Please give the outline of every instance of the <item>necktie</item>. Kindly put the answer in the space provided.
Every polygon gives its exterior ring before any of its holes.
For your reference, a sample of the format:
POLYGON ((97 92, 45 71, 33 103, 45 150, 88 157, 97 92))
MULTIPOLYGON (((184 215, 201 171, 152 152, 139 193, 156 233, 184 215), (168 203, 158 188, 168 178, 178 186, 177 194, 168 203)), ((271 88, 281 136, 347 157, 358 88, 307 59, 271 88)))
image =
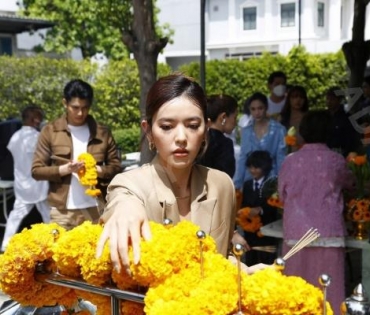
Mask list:
POLYGON ((257 191, 259 190, 259 184, 256 180, 254 183, 254 190, 257 191))

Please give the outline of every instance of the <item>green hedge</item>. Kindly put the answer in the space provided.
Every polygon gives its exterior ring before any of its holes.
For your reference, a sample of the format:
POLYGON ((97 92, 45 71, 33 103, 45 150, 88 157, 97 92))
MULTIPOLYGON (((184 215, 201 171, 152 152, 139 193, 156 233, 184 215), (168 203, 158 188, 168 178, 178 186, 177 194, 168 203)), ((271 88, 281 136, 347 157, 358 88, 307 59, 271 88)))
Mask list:
MULTIPOLYGON (((97 120, 111 128, 123 153, 138 151, 140 140, 139 79, 137 67, 134 60, 113 61, 99 69, 96 64, 85 61, 76 61, 68 59, 49 59, 41 56, 26 58, 1 56, 0 61, 0 121, 9 117, 19 117, 20 110, 31 103, 40 106, 44 109, 48 122, 54 119, 63 113, 62 94, 64 85, 73 78, 80 78, 91 83, 94 88, 95 96, 95 101, 91 112, 97 120)), ((299 84, 306 87, 312 108, 324 107, 324 93, 327 88, 334 85, 346 86, 347 80, 346 62, 342 53, 330 54, 308 54, 303 47, 296 47, 286 56, 265 53, 261 57, 249 59, 241 62, 236 60, 216 60, 208 61, 206 65, 206 90, 208 94, 222 93, 234 96, 239 102, 241 108, 245 99, 256 91, 268 93, 266 80, 269 74, 275 70, 281 70, 287 73, 289 84, 299 84)), ((195 78, 199 78, 199 63, 191 63, 180 68, 179 70, 195 78)), ((170 73, 170 68, 160 63, 157 74, 161 76, 170 73)))
MULTIPOLYGON (((310 54, 302 47, 294 47, 287 56, 277 55, 272 55, 268 53, 264 53, 261 57, 252 58, 244 61, 232 60, 213 60, 206 63, 206 90, 208 94, 217 94, 219 93, 228 94, 236 98, 239 102, 241 111, 243 102, 254 92, 259 91, 268 95, 267 79, 270 73, 278 70, 283 71, 287 74, 288 80, 288 84, 301 85, 307 89, 309 99, 311 108, 321 108, 325 106, 325 99, 324 94, 328 87, 335 86, 346 87, 348 80, 348 76, 346 62, 344 56, 341 51, 337 53, 319 54, 310 54)), ((199 78, 199 63, 191 63, 180 68, 181 71, 195 78, 199 78)))

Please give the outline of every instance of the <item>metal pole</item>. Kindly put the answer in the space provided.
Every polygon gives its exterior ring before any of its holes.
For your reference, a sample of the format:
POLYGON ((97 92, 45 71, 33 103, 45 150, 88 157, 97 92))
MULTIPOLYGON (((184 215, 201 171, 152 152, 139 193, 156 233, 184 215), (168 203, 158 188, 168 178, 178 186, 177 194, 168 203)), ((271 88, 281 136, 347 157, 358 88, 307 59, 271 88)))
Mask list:
POLYGON ((301 0, 299 0, 298 3, 298 33, 299 31, 298 37, 299 35, 298 40, 299 47, 301 44, 301 0))
POLYGON ((201 0, 201 4, 200 15, 201 13, 200 20, 200 27, 201 27, 200 31, 201 35, 200 37, 201 43, 200 48, 201 46, 200 66, 200 83, 205 92, 206 88, 205 77, 206 76, 205 71, 205 8, 206 0, 201 0))

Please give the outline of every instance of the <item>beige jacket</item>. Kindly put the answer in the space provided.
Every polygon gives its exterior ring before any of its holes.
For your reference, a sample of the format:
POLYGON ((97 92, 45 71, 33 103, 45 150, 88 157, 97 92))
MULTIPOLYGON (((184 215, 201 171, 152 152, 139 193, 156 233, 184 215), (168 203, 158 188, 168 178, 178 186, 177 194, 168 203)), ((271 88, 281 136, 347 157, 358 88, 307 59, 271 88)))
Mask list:
MULTIPOLYGON (((139 168, 123 173, 116 175, 108 187, 107 204, 105 211, 100 221, 104 222, 107 221, 113 211, 119 211, 124 208, 126 203, 134 204, 138 207, 144 207, 148 216, 149 220, 161 223, 166 218, 171 219, 175 224, 179 222, 180 218, 177 204, 175 196, 172 190, 171 181, 159 163, 156 157, 150 164, 146 164, 139 168)), ((218 251, 226 257, 235 226, 236 207, 235 206, 235 190, 232 182, 230 178, 226 173, 198 165, 194 165, 191 177, 191 221, 197 225, 205 232, 213 237, 217 244, 218 251)))

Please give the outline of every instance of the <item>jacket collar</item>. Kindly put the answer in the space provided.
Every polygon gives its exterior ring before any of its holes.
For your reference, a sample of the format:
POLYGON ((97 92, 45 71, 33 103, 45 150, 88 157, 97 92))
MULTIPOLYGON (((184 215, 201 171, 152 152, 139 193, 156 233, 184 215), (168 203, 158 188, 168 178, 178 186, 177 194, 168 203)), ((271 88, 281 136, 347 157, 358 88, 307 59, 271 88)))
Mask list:
MULTIPOLYGON (((201 227, 201 229, 207 233, 210 233, 213 213, 216 203, 216 199, 207 199, 207 186, 205 185, 207 169, 197 165, 194 165, 192 170, 191 179, 191 221, 201 227)), ((155 219, 161 222, 168 217, 174 224, 180 222, 179 211, 175 195, 172 190, 172 186, 170 176, 167 175, 163 166, 159 162, 158 157, 155 157, 151 163, 154 187, 158 200, 162 207, 162 213, 155 219)))
MULTIPOLYGON (((65 131, 69 132, 67 118, 66 114, 63 114, 60 118, 56 119, 53 124, 55 132, 56 131, 65 131)), ((97 124, 94 118, 90 115, 88 115, 86 119, 87 124, 90 132, 90 139, 92 139, 96 137, 97 135, 97 124)))

